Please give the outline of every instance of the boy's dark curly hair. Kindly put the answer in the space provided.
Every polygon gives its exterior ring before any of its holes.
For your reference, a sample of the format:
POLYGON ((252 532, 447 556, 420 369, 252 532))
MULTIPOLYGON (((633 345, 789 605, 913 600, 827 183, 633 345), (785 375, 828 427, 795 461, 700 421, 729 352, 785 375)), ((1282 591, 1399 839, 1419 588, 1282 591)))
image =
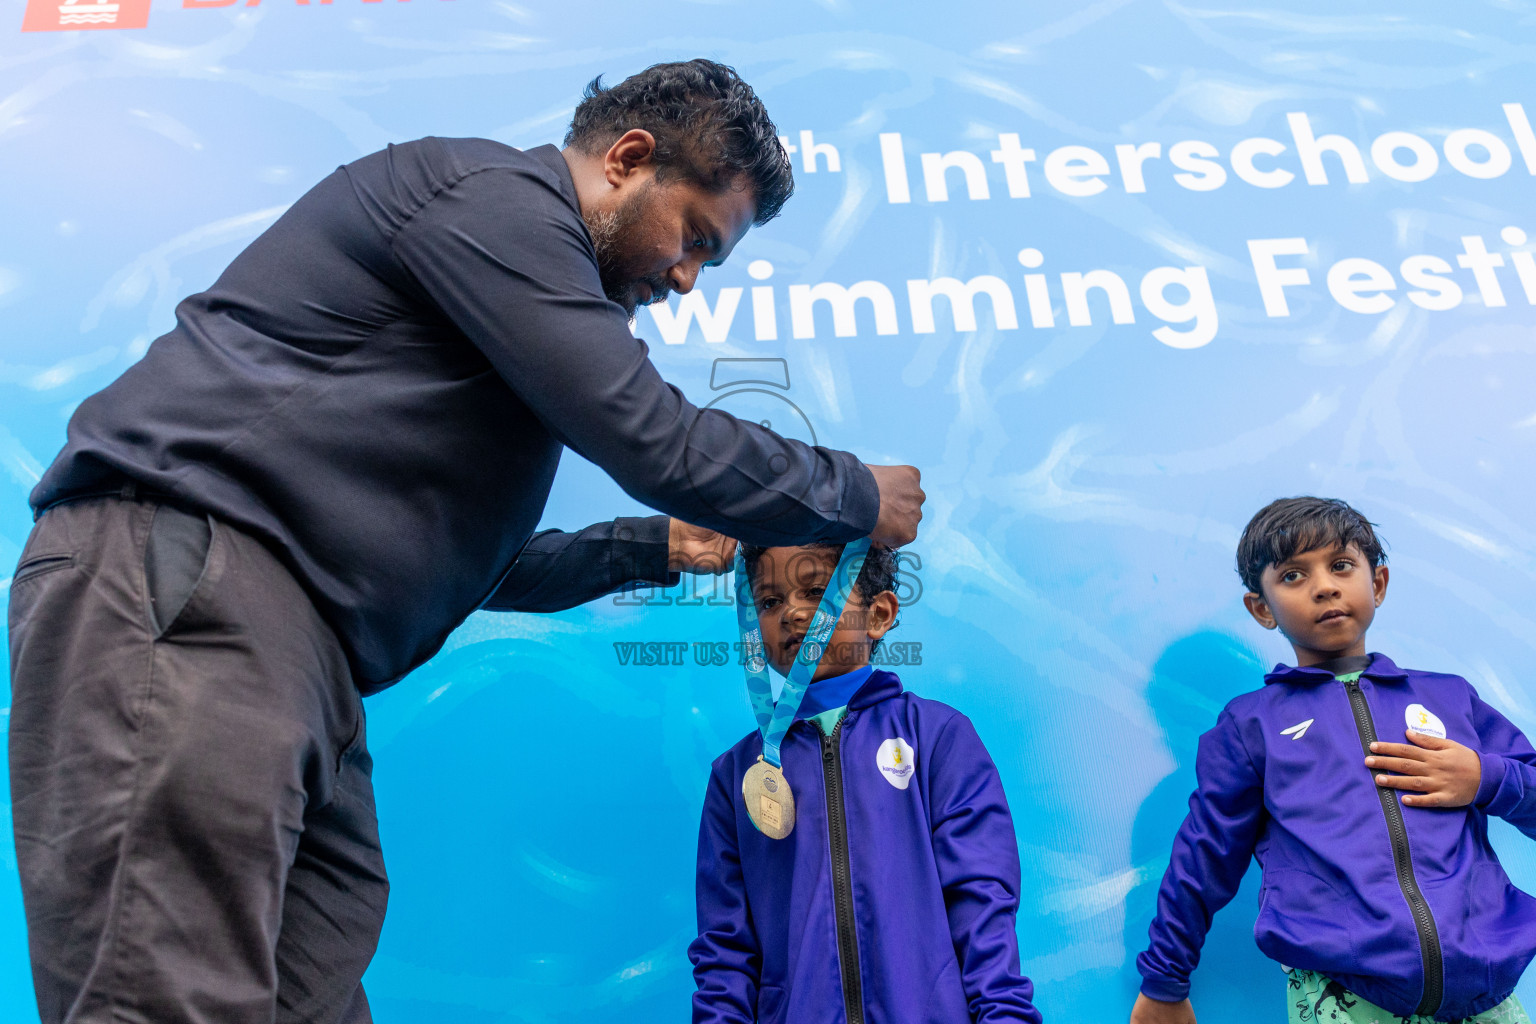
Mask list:
POLYGON ((1355 543, 1374 568, 1386 562, 1385 550, 1370 521, 1343 500, 1300 496, 1273 501, 1254 515, 1243 532, 1236 554, 1236 569, 1249 592, 1261 593, 1262 574, 1268 566, 1286 561, 1296 554, 1321 548, 1342 548, 1355 543))
MULTIPOLYGON (((864 560, 854 588, 866 602, 885 590, 895 592, 899 553, 891 549, 872 545, 864 560)), ((742 551, 749 579, 755 579, 760 560, 766 548, 749 544, 742 544, 742 551)), ((830 542, 821 542, 800 546, 805 549, 829 552, 833 561, 840 559, 844 545, 830 542)))
POLYGON ((679 175, 716 194, 745 184, 752 189, 756 207, 755 224, 762 225, 778 215, 794 188, 790 159, 778 140, 776 128, 753 89, 730 67, 700 57, 692 61, 657 64, 608 88, 598 76, 587 86, 563 143, 591 155, 601 154, 627 131, 640 128, 655 137, 658 180, 679 175))

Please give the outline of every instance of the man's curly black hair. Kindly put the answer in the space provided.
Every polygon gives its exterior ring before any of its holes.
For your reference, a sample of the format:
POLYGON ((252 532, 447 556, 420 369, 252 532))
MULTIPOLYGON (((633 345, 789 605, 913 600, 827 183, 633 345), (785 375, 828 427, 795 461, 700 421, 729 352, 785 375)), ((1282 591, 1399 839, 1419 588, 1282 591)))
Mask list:
POLYGON ((1387 562, 1384 546, 1368 519, 1344 501, 1307 496, 1274 500, 1254 515, 1242 534, 1236 556, 1236 568, 1246 587, 1251 593, 1261 593, 1261 578, 1266 567, 1286 561, 1297 554, 1321 548, 1343 548, 1355 543, 1373 569, 1387 562))
POLYGON ((752 190, 756 208, 755 225, 762 225, 777 216, 794 189, 790 160, 761 101, 732 68, 701 58, 684 62, 657 64, 611 87, 604 87, 601 75, 587 86, 563 144, 590 155, 600 155, 629 129, 643 129, 655 137, 658 180, 681 176, 714 193, 745 187, 752 190))

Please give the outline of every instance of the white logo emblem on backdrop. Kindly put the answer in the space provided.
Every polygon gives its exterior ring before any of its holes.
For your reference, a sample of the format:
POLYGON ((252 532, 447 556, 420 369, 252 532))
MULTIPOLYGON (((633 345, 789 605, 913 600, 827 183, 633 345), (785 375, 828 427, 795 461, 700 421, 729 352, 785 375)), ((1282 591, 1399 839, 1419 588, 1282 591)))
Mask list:
POLYGON ((879 748, 877 754, 877 765, 884 779, 899 790, 907 789, 915 769, 915 750, 903 739, 898 737, 884 741, 879 748))
POLYGON ((1405 717, 1406 723, 1408 728, 1419 733, 1443 739, 1447 737, 1443 722, 1433 713, 1427 710, 1422 704, 1414 703, 1406 708, 1405 717))

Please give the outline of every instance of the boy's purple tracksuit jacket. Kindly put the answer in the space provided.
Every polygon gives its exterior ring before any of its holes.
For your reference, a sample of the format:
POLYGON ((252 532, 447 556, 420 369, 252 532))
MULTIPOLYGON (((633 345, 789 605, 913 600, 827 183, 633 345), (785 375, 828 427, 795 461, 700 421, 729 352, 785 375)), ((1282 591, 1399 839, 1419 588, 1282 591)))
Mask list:
POLYGON ((795 795, 796 825, 783 841, 764 837, 750 821, 741 798, 741 777, 760 755, 762 739, 755 731, 713 763, 701 826, 698 869, 699 936, 689 949, 697 984, 692 1017, 696 1024, 757 1021, 772 1024, 967 1024, 1005 1021, 1039 1023, 1029 981, 1020 974, 1015 925, 1020 879, 1015 833, 998 774, 968 719, 947 705, 905 693, 895 674, 876 670, 849 700, 846 715, 829 738, 812 721, 795 721, 782 745, 783 768, 795 795))
POLYGON ((1288 967, 1317 970, 1362 997, 1402 1016, 1417 1012, 1450 1021, 1485 1011, 1508 998, 1536 949, 1536 900, 1512 886, 1488 843, 1487 817, 1495 814, 1536 838, 1536 753, 1524 735, 1457 676, 1401 669, 1377 653, 1356 684, 1344 684, 1325 670, 1277 666, 1262 689, 1233 699, 1198 745, 1197 786, 1160 889, 1150 946, 1137 960, 1147 996, 1169 1002, 1184 998, 1213 914, 1232 898, 1253 854, 1264 868, 1255 937, 1262 952, 1288 967), (1439 719, 1448 738, 1481 752, 1481 782, 1472 805, 1450 809, 1403 806, 1399 791, 1378 787, 1363 761, 1370 740, 1404 743, 1408 723, 1423 724, 1422 710, 1439 719))

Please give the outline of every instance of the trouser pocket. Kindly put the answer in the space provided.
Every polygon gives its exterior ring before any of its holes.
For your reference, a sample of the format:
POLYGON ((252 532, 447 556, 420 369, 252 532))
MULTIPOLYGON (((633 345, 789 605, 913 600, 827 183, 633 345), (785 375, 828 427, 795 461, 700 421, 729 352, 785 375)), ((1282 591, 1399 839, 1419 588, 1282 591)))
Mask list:
POLYGON ((75 561, 73 554, 45 554, 24 559, 16 568, 11 583, 14 588, 27 581, 50 572, 74 567, 75 561))
POLYGON ((177 621, 206 572, 212 543, 213 520, 205 515, 182 510, 170 505, 159 505, 155 510, 145 550, 145 572, 148 588, 150 622, 157 637, 163 636, 177 621))

